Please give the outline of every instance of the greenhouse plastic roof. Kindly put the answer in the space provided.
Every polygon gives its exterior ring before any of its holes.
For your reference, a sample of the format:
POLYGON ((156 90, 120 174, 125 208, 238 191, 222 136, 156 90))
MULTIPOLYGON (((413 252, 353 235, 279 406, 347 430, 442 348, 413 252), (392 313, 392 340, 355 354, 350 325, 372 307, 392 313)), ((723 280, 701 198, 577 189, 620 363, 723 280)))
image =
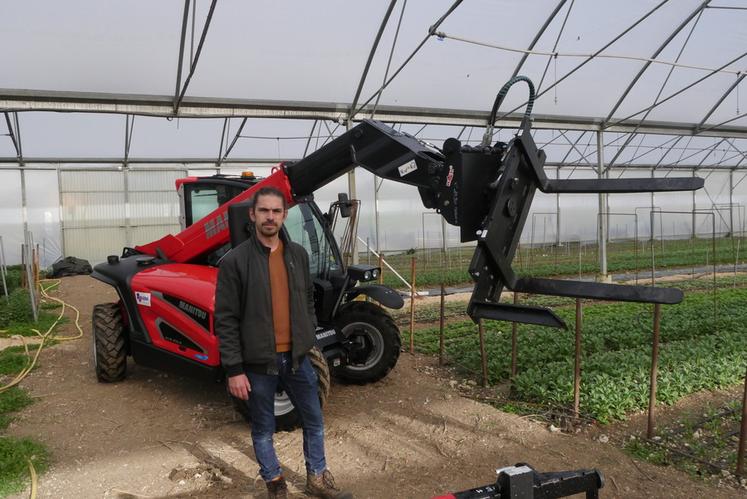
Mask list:
MULTIPOLYGON (((435 143, 453 134, 478 143, 498 89, 515 74, 528 75, 538 90, 533 112, 538 143, 548 149, 548 162, 570 166, 596 163, 596 130, 604 130, 604 162, 616 166, 747 167, 747 102, 743 81, 747 67, 747 4, 738 0, 615 1, 583 0, 506 1, 462 0, 351 2, 165 0, 119 2, 47 1, 5 3, 0 65, 0 162, 18 164, 51 161, 102 163, 109 161, 190 160, 296 159, 345 129, 345 120, 373 116, 435 143)), ((520 82, 511 89, 498 114, 505 138, 523 112, 528 88, 520 82)))

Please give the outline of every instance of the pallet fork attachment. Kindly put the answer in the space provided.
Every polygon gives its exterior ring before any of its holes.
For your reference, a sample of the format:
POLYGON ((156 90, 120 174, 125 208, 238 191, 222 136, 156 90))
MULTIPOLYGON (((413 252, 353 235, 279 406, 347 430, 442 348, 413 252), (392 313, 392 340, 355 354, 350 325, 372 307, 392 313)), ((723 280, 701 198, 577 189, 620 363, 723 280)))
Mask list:
POLYGON ((704 180, 693 176, 687 178, 587 179, 551 180, 544 173, 545 153, 537 148, 530 132, 530 115, 534 94, 533 85, 526 77, 516 77, 503 86, 496 99, 482 146, 472 147, 452 138, 446 140, 440 149, 375 121, 367 119, 299 162, 284 167, 295 197, 306 196, 358 165, 379 177, 416 186, 424 206, 437 211, 451 224, 460 227, 461 242, 478 241, 468 272, 475 284, 467 312, 473 320, 488 319, 536 324, 565 328, 564 322, 550 310, 542 307, 498 303, 503 288, 514 291, 580 298, 671 304, 679 303, 683 297, 681 290, 573 281, 517 277, 511 266, 534 195, 537 190, 547 193, 629 193, 697 190, 703 186, 704 180), (530 89, 530 102, 517 134, 508 144, 501 142, 490 144, 495 114, 509 87, 518 81, 526 81, 530 89))

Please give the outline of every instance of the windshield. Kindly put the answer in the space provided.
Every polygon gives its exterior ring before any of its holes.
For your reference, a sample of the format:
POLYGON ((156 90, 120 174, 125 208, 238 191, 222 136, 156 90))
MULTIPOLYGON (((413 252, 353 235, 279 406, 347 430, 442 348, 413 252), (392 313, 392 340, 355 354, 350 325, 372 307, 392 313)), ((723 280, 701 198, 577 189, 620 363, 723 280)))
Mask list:
POLYGON ((312 276, 327 279, 330 273, 339 272, 341 268, 335 252, 331 246, 322 225, 314 213, 312 207, 305 203, 301 203, 290 209, 284 226, 291 240, 303 246, 309 255, 310 272, 312 276))

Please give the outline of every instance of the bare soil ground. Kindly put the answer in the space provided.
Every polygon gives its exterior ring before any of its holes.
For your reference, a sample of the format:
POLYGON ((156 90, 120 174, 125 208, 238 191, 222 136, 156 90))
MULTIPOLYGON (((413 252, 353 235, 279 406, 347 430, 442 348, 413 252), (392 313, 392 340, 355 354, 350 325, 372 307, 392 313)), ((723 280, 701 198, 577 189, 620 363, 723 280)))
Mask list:
MULTIPOLYGON (((131 365, 127 381, 115 384, 98 384, 91 363, 90 312, 95 303, 116 300, 112 289, 86 276, 64 278, 58 296, 80 308, 85 336, 81 340, 59 344, 43 351, 38 368, 22 383, 37 402, 23 411, 7 431, 14 436, 32 436, 45 444, 52 454, 52 466, 39 480, 39 497, 64 498, 183 498, 264 497, 265 489, 258 475, 247 424, 235 415, 222 386, 183 378, 131 365)), ((339 483, 361 498, 426 498, 449 491, 462 490, 494 481, 494 469, 524 461, 543 471, 597 467, 607 479, 601 497, 617 498, 744 497, 744 493, 699 482, 674 469, 636 462, 615 447, 586 436, 550 432, 546 426, 460 396, 453 380, 431 358, 403 353, 394 371, 381 382, 365 386, 334 384, 325 412, 328 462, 339 483)), ((300 431, 279 433, 275 442, 294 496, 301 497, 305 478, 300 431)), ((28 497, 27 490, 16 497, 28 497)))

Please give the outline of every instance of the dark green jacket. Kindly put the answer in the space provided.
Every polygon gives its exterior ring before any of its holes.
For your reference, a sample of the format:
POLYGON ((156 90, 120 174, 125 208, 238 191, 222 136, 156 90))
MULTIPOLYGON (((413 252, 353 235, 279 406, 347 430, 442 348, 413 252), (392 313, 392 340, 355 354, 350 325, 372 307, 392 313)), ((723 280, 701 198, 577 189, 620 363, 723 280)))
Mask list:
MULTIPOLYGON (((240 374, 246 369, 251 371, 272 374, 277 374, 275 339, 272 312, 269 272, 269 249, 253 236, 226 254, 220 264, 218 275, 215 299, 214 330, 218 338, 222 365, 228 377, 240 374)), ((303 247, 284 238, 284 256, 288 277, 291 334, 294 369, 300 360, 315 344, 316 321, 313 294, 313 285, 309 272, 308 255, 303 247)))

